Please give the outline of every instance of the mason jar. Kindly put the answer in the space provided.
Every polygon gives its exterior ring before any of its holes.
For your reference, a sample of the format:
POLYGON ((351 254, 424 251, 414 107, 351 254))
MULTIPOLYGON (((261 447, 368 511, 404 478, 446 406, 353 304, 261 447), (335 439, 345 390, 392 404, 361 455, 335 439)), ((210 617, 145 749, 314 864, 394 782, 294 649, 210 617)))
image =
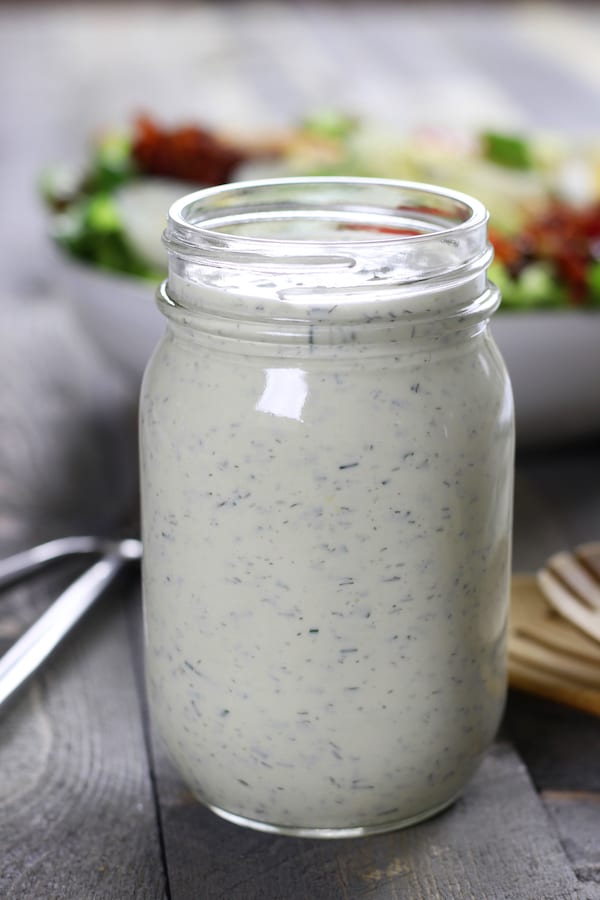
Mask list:
POLYGON ((353 836, 391 830, 433 815, 456 799, 495 735, 505 698, 512 503, 513 407, 508 376, 487 324, 500 298, 485 276, 492 254, 486 235, 487 212, 479 202, 457 192, 420 184, 354 178, 294 178, 220 186, 186 196, 171 207, 165 236, 170 272, 157 297, 168 327, 144 374, 141 405, 141 453, 147 682, 153 718, 179 771, 200 801, 228 820, 266 831, 316 837, 353 836))

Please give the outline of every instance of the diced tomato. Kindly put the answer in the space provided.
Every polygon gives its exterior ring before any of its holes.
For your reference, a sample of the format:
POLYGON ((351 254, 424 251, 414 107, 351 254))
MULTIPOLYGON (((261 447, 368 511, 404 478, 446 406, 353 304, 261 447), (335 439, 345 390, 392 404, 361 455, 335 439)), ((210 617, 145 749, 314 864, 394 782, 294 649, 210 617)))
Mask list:
POLYGON ((567 288, 569 301, 577 306, 589 303, 587 274, 590 266, 597 257, 600 234, 600 202, 582 209, 569 206, 563 203, 552 203, 545 211, 532 218, 518 236, 507 236, 490 227, 489 235, 498 260, 504 264, 515 277, 529 263, 537 260, 549 263, 558 278, 567 288))

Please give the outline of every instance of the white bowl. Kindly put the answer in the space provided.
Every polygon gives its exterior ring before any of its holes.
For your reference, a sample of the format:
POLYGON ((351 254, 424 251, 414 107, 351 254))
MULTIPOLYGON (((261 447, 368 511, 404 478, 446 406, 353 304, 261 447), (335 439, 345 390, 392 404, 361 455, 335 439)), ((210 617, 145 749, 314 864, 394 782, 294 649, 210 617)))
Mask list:
POLYGON ((59 251, 58 256, 58 269, 60 282, 76 313, 110 364, 118 368, 133 389, 137 391, 147 362, 165 328, 165 321, 156 304, 156 292, 158 285, 135 276, 107 271, 74 260, 59 251))
MULTIPOLYGON (((600 311, 542 310, 527 313, 501 312, 495 316, 492 327, 495 338, 507 364, 515 395, 518 447, 523 448, 580 440, 600 434, 600 311)), ((60 253, 60 267, 65 288, 87 329, 106 356, 108 364, 118 367, 136 393, 147 361, 164 330, 165 322, 156 305, 155 294, 156 286, 139 278, 107 272, 76 262, 60 253)))
POLYGON ((556 310, 546 309, 528 313, 500 312, 493 318, 492 331, 506 363, 512 381, 516 413, 518 448, 545 446, 600 436, 600 311, 556 310))

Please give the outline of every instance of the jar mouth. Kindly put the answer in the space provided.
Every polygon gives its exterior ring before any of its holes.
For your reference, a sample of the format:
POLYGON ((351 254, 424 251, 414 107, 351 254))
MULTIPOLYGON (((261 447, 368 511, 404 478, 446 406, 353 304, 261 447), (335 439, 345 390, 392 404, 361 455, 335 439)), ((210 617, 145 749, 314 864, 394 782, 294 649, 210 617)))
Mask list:
MULTIPOLYGON (((314 325, 321 323, 353 324, 382 318, 420 320, 466 314, 483 316, 489 309, 474 302, 486 292, 486 270, 493 254, 487 239, 487 212, 482 203, 460 192, 414 182, 352 177, 300 177, 241 182, 210 188, 186 195, 172 205, 164 238, 169 258, 168 295, 175 305, 192 312, 257 321, 293 320, 314 325)), ((174 305, 162 307, 170 313, 174 305)))
POLYGON ((241 254, 249 261, 258 255, 293 265, 296 259, 310 265, 351 265, 371 247, 392 253, 402 247, 404 254, 417 253, 430 242, 454 241, 454 248, 465 243, 464 254, 455 255, 451 268, 456 269, 473 258, 473 236, 480 233, 485 244, 488 214, 482 203, 460 192, 416 182, 383 179, 317 176, 241 182, 204 189, 182 197, 171 206, 164 240, 169 250, 191 253, 200 257, 218 248, 229 257, 241 254))

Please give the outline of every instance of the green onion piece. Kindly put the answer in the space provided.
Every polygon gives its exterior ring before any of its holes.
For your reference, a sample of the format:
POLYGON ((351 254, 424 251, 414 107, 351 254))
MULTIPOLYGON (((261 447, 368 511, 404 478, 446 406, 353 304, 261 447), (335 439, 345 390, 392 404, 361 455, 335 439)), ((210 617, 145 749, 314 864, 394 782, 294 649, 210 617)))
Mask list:
POLYGON ((135 176, 137 168, 131 154, 131 140, 129 136, 116 133, 112 133, 105 136, 97 146, 91 164, 85 186, 87 191, 91 193, 98 191, 110 191, 135 176))
POLYGON ((530 145, 522 137, 494 132, 484 132, 481 137, 483 157, 500 165, 515 169, 529 170, 534 166, 530 145))

